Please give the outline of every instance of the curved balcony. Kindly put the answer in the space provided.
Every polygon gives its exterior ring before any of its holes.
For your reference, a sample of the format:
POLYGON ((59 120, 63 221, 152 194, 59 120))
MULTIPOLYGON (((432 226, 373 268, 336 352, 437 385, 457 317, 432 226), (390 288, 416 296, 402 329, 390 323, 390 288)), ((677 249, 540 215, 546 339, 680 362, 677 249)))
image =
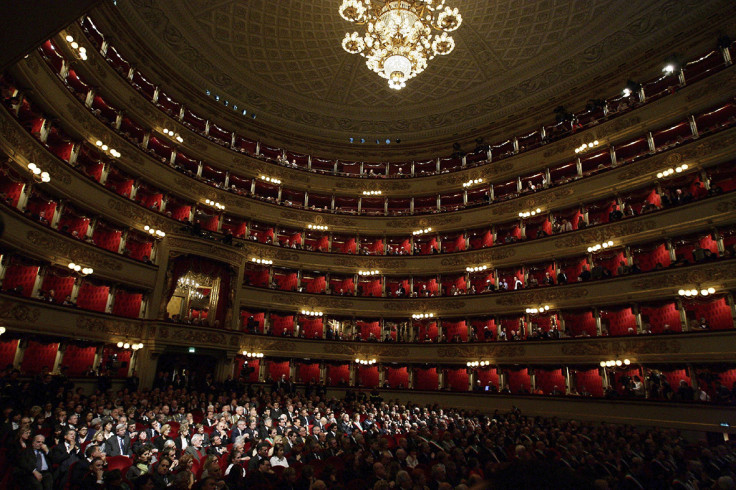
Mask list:
MULTIPOLYGON (((68 32, 73 34, 75 38, 80 39, 87 35, 89 41, 104 52, 110 51, 106 59, 100 56, 96 49, 89 49, 94 52, 89 61, 90 64, 100 65, 96 69, 102 77, 103 70, 112 71, 112 65, 117 68, 123 76, 131 74, 137 75, 140 83, 146 86, 146 90, 141 89, 141 92, 150 92, 150 97, 154 100, 161 89, 147 80, 128 62, 105 40, 103 35, 88 20, 83 20, 84 30, 75 24, 68 28, 68 32)), ((689 83, 708 77, 727 64, 723 62, 724 54, 715 51, 685 65, 685 81, 689 83)), ((669 74, 648 82, 644 83, 644 92, 649 99, 658 100, 671 93, 670 87, 680 87, 682 80, 678 80, 677 75, 669 74)), ((600 117, 603 113, 602 109, 597 112, 584 111, 580 113, 580 126, 588 126, 595 117, 600 117)), ((182 105, 165 96, 166 101, 156 104, 159 108, 178 111, 182 105)), ((188 92, 184 98, 193 106, 202 108, 203 104, 198 100, 201 96, 197 89, 196 94, 188 92)), ((220 119, 230 120, 230 125, 239 126, 235 118, 230 118, 227 113, 219 113, 220 119)), ((617 96, 612 98, 609 107, 611 113, 623 97, 617 96)), ((558 138, 554 135, 555 126, 550 124, 548 138, 553 141, 558 138)), ((524 138, 518 137, 520 149, 524 144, 524 138)), ((580 141, 570 146, 570 151, 580 145, 580 141)), ((204 111, 213 112, 208 104, 203 105, 208 107, 204 111)), ((106 72, 105 78, 111 78, 106 72)))
POLYGON ((309 340, 248 335, 242 332, 157 321, 127 319, 5 295, 1 295, 4 325, 10 330, 24 333, 76 338, 94 341, 109 341, 128 340, 132 342, 143 342, 146 346, 165 345, 192 346, 224 351, 233 356, 245 350, 262 352, 265 357, 353 361, 356 357, 365 358, 377 357, 382 363, 403 363, 410 359, 412 363, 435 363, 465 367, 467 362, 486 359, 497 365, 518 364, 521 359, 527 364, 589 364, 594 368, 602 359, 627 357, 634 363, 674 363, 729 362, 733 360, 731 344, 736 337, 736 330, 701 333, 692 332, 675 336, 642 336, 634 338, 601 337, 597 338, 498 343, 454 344, 345 343, 325 340, 309 340))
MULTIPOLYGON (((646 159, 574 182, 506 202, 493 204, 489 206, 450 214, 388 218, 341 216, 285 208, 239 197, 185 177, 169 167, 162 173, 159 165, 148 158, 141 158, 141 165, 125 165, 125 159, 120 163, 128 170, 148 176, 156 175, 155 184, 162 188, 173 189, 183 195, 191 195, 192 188, 201 189, 201 195, 226 204, 230 210, 240 211, 250 209, 271 221, 291 225, 314 221, 328 224, 339 229, 362 230, 382 229, 386 225, 394 229, 404 229, 407 234, 412 229, 424 226, 440 227, 445 231, 467 228, 471 224, 483 223, 489 211, 500 222, 513 219, 518 212, 540 206, 547 207, 554 203, 555 208, 573 205, 580 202, 579 195, 583 191, 592 199, 611 189, 609 179, 628 180, 614 189, 619 192, 624 192, 655 176, 656 172, 675 162, 685 160, 707 166, 725 157, 725 153, 707 155, 712 148, 722 146, 720 139, 730 137, 730 130, 699 139, 697 144, 691 143, 670 151, 654 155, 646 159), (705 143, 710 137, 715 139, 705 143), (151 170, 143 170, 146 165, 151 170), (642 172, 641 166, 648 170, 642 172)), ((66 121, 81 121, 74 130, 90 139, 90 129, 99 126, 99 132, 110 130, 84 110, 67 113, 66 109, 75 109, 72 103, 55 114, 66 121)), ((113 139, 110 144, 125 147, 122 139, 113 139)))
MULTIPOLYGON (((646 132, 676 121, 678 108, 686 101, 691 112, 697 112, 726 99, 716 95, 723 86, 735 83, 727 74, 715 73, 704 81, 688 85, 671 95, 657 99, 625 116, 606 121, 566 138, 503 160, 502 164, 490 164, 470 169, 419 179, 387 179, 348 179, 326 175, 315 175, 248 157, 217 144, 191 130, 147 100, 113 69, 96 50, 88 61, 76 67, 95 86, 105 87, 104 94, 114 106, 121 107, 159 132, 165 127, 184 135, 190 135, 182 146, 195 158, 204 160, 224 171, 234 171, 252 177, 264 174, 286 180, 293 189, 308 189, 314 192, 345 193, 352 191, 358 196, 363 190, 381 190, 384 196, 417 195, 429 188, 442 192, 462 190, 461 184, 469 180, 480 178, 497 183, 542 170, 549 166, 575 157, 574 149, 589 141, 598 139, 603 146, 646 132)), ((59 36, 59 48, 68 58, 72 55, 59 36)), ((77 39, 83 35, 81 29, 75 26, 69 30, 77 39)), ((36 63, 31 63, 31 68, 38 74, 39 69, 36 63)))

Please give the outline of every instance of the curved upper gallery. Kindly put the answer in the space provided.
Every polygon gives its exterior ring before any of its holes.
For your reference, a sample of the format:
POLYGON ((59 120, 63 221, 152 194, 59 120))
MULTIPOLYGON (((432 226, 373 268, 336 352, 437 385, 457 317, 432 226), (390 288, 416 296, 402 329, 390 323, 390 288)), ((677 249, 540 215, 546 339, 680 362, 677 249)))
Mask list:
MULTIPOLYGON (((518 218, 519 213, 542 206, 546 211, 552 208, 560 209, 598 198, 612 191, 609 179, 627 180, 614 188, 616 193, 627 191, 647 180, 652 180, 660 170, 671 164, 668 158, 677 153, 674 158, 683 158, 694 164, 703 142, 718 135, 701 138, 698 144, 690 143, 679 149, 652 155, 640 161, 545 190, 529 194, 501 203, 496 203, 460 212, 397 217, 388 219, 360 216, 343 216, 330 213, 317 213, 277 205, 242 197, 186 177, 167 165, 163 165, 117 135, 80 105, 55 77, 30 77, 31 73, 41 71, 31 56, 25 63, 30 65, 29 79, 36 89, 34 96, 76 136, 91 142, 101 137, 112 145, 131 150, 115 162, 135 176, 141 176, 160 188, 170 190, 195 202, 209 199, 225 203, 229 214, 256 216, 270 223, 301 228, 307 223, 328 225, 336 231, 356 232, 360 230, 369 234, 406 233, 428 226, 447 231, 468 229, 488 221, 489 214, 493 216, 492 223, 507 222, 518 218), (59 106, 60 96, 70 98, 69 102, 59 106), (696 159, 690 160, 692 154, 696 159)), ((688 94, 687 87, 671 98, 683 95, 682 103, 700 99, 702 94, 711 94, 710 89, 688 94)), ((733 77, 724 78, 720 83, 732 81, 733 77)), ((714 75, 714 79, 730 72, 714 75)))
POLYGON ((507 135, 516 128, 529 128, 559 105, 583 107, 590 96, 619 92, 627 77, 659 73, 664 59, 675 51, 689 58, 710 48, 734 15, 733 4, 723 0, 692 3, 661 0, 630 10, 611 0, 597 0, 582 6, 536 1, 526 6, 521 16, 513 3, 462 2, 464 24, 456 33, 456 49, 450 56, 438 58, 403 91, 392 91, 356 57, 341 51, 341 41, 349 25, 341 19, 335 2, 321 2, 281 9, 276 16, 269 2, 250 2, 247 9, 231 1, 204 10, 188 0, 174 5, 169 2, 135 0, 100 6, 91 13, 102 32, 112 32, 132 64, 146 70, 155 81, 169 81, 171 94, 225 120, 263 137, 268 144, 313 154, 322 149, 322 156, 381 161, 387 155, 436 155, 447 153, 453 141, 468 142, 479 136, 507 135), (351 145, 348 138, 355 137, 403 139, 400 145, 351 145), (224 105, 225 99, 258 115, 257 120, 245 119, 224 105), (205 96, 207 90, 220 96, 219 102, 205 96), (620 72, 623 63, 633 74, 620 72), (656 68, 646 61, 656 59, 656 68))
MULTIPOLYGON (((276 158, 264 150, 260 159, 245 155, 255 152, 256 143, 246 152, 229 149, 231 135, 226 133, 226 143, 217 144, 218 138, 206 136, 186 125, 162 103, 153 103, 151 97, 135 89, 131 82, 113 69, 105 58, 90 44, 89 57, 84 63, 73 63, 75 72, 83 76, 109 106, 104 108, 108 111, 120 108, 172 148, 179 150, 195 161, 199 160, 221 171, 226 171, 248 178, 264 175, 282 180, 286 188, 358 198, 365 191, 381 191, 382 196, 400 197, 424 195, 429 191, 440 193, 463 192, 462 183, 481 178, 488 184, 500 184, 524 175, 530 175, 576 159, 575 148, 596 139, 603 147, 628 143, 632 138, 654 131, 668 129, 674 124, 681 122, 683 99, 687 99, 687 110, 692 114, 706 109, 723 100, 710 99, 725 84, 733 83, 730 76, 719 76, 718 71, 727 65, 721 52, 715 51, 705 57, 710 60, 708 69, 679 90, 680 82, 676 76, 668 75, 664 83, 660 80, 655 84, 660 90, 643 105, 632 103, 626 105, 635 113, 623 116, 612 112, 589 125, 589 130, 569 132, 567 138, 552 140, 545 145, 527 143, 530 149, 519 153, 506 135, 507 143, 494 150, 494 162, 448 174, 444 171, 436 176, 414 179, 347 179, 330 175, 333 165, 328 163, 330 171, 316 175, 312 172, 300 171, 275 163, 276 158), (183 144, 162 135, 165 128, 185 137, 183 144)), ((84 35, 78 26, 73 25, 54 39, 65 59, 76 60, 63 38, 68 31, 76 40, 84 35)), ((426 164, 433 169, 439 165, 444 168, 444 160, 461 161, 457 159, 425 159, 421 164, 417 160, 417 175, 421 175, 419 167, 426 164)), ((401 164, 405 176, 410 171, 411 163, 401 164)), ((523 138, 517 149, 524 147, 523 138)), ((469 166, 486 161, 483 154, 483 159, 469 166)), ((60 56, 56 51, 48 56, 60 56)), ((202 125, 208 120, 201 118, 202 125)))

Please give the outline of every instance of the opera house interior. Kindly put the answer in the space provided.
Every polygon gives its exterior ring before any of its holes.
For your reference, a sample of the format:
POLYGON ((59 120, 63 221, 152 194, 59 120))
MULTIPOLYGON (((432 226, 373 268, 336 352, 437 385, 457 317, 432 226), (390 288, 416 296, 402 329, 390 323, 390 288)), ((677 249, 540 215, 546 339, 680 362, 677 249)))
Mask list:
POLYGON ((0 486, 50 488, 421 488, 736 488, 736 429, 736 5, 728 0, 572 1, 530 0, 316 0, 305 2, 255 0, 68 0, 12 3, 3 24, 0 82, 0 397, 3 414, 0 486), (560 479, 520 482, 544 470, 560 479), (255 424, 252 432, 239 432, 238 419, 255 424))

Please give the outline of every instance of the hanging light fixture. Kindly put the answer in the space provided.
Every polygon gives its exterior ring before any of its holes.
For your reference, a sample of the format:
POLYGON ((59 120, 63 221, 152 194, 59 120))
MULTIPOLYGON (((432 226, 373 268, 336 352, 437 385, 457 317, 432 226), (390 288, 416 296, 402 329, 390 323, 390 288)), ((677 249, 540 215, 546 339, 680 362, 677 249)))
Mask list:
POLYGON ((340 14, 346 21, 366 27, 363 36, 357 32, 347 33, 342 42, 343 49, 351 54, 358 54, 365 57, 368 68, 387 80, 390 88, 398 90, 405 87, 407 80, 414 77, 426 69, 428 62, 438 55, 448 55, 454 50, 455 40, 447 34, 460 27, 463 19, 458 10, 445 5, 445 0, 344 0, 338 10, 340 14))

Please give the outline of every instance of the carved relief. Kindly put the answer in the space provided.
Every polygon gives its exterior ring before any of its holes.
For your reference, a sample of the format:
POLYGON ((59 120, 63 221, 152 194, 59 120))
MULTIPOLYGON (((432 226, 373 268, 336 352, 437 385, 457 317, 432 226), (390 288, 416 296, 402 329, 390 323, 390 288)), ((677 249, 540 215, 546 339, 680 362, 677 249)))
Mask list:
POLYGON ((412 312, 428 312, 434 310, 456 310, 464 308, 466 303, 460 300, 447 300, 439 299, 418 299, 393 301, 384 303, 382 308, 388 311, 403 311, 408 315, 412 312))
POLYGON ((31 308, 23 304, 17 304, 11 301, 2 300, 0 303, 0 318, 28 323, 36 323, 40 315, 40 310, 36 308, 31 308))
POLYGON ((120 336, 133 339, 139 339, 143 338, 144 331, 144 327, 142 323, 133 321, 124 321, 109 319, 92 318, 80 315, 77 318, 77 326, 80 331, 84 331, 115 336, 120 336))
POLYGON ((668 271, 666 274, 658 274, 654 277, 649 277, 636 280, 631 283, 631 288, 640 290, 653 289, 660 289, 664 287, 670 287, 677 288, 695 284, 700 284, 706 282, 723 281, 733 279, 736 275, 736 264, 732 263, 725 263, 716 265, 702 266, 695 270, 668 271))
POLYGON ((578 231, 564 238, 559 239, 555 241, 555 248, 571 248, 617 238, 628 235, 632 235, 655 229, 657 226, 655 221, 651 220, 632 220, 632 221, 613 224, 578 231))
POLYGON ((504 294, 496 300, 496 304, 506 306, 521 305, 534 305, 561 300, 579 299, 588 296, 589 292, 587 289, 577 287, 568 289, 564 288, 560 289, 556 288, 541 289, 536 291, 528 292, 517 292, 504 294))
POLYGON ((303 297, 307 295, 276 294, 272 294, 272 302, 278 304, 285 304, 313 308, 349 308, 353 307, 353 300, 337 297, 323 296, 313 297, 315 296, 303 297))
POLYGON ((27 231, 26 237, 29 242, 44 249, 51 254, 57 254, 69 259, 73 262, 83 263, 98 269, 105 269, 113 271, 118 271, 122 269, 122 265, 120 261, 116 260, 94 250, 88 245, 81 243, 71 243, 48 234, 39 232, 34 230, 27 231))
POLYGON ((196 240, 189 240, 182 238, 169 238, 169 248, 174 249, 185 250, 187 253, 202 254, 215 257, 219 260, 229 263, 238 267, 242 260, 242 256, 238 253, 231 250, 226 247, 217 245, 210 243, 203 243, 196 240))
POLYGON ((457 346, 444 346, 437 349, 437 356, 443 358, 454 358, 460 360, 468 358, 477 358, 478 356, 498 358, 508 358, 521 357, 525 355, 526 351, 524 345, 514 344, 475 344, 477 345, 457 346))
POLYGON ((628 340, 621 340, 601 342, 601 341, 580 342, 578 341, 566 343, 562 348, 563 355, 575 355, 579 356, 588 355, 601 356, 601 355, 674 354, 681 352, 682 346, 680 341, 667 339, 659 339, 655 342, 651 341, 627 339, 628 340))

